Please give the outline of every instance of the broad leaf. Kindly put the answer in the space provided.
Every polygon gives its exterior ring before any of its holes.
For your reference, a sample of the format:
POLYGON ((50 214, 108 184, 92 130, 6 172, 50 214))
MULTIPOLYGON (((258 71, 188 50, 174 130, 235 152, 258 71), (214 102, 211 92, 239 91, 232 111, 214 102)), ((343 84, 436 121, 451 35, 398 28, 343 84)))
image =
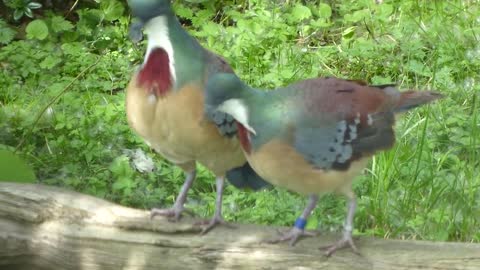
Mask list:
POLYGON ((115 0, 105 0, 101 2, 100 7, 103 12, 104 12, 105 20, 112 21, 119 19, 123 14, 124 10, 124 7, 119 1, 115 0))
POLYGON ((53 31, 57 33, 60 32, 71 30, 74 27, 71 22, 64 19, 63 17, 59 16, 53 16, 51 19, 51 27, 53 31))
POLYGON ((27 27, 26 28, 27 38, 32 39, 36 39, 43 40, 47 37, 49 32, 46 23, 42 20, 37 19, 29 23, 27 27))
POLYGON ((291 20, 295 22, 301 22, 302 20, 310 18, 312 15, 312 14, 311 10, 307 7, 300 4, 298 4, 292 9, 291 14, 291 20))
POLYGON ((324 3, 320 3, 319 5, 319 9, 318 9, 320 17, 325 19, 330 18, 332 14, 332 10, 330 6, 329 5, 324 3))
POLYGON ((8 26, 5 21, 1 20, 0 21, 0 44, 7 44, 11 42, 15 36, 17 32, 9 27, 8 26))

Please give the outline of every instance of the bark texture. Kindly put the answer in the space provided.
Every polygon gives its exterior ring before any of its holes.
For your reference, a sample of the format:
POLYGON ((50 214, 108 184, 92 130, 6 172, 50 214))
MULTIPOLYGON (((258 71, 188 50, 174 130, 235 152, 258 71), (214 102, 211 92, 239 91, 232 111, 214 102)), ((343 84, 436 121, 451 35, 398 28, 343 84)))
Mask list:
POLYGON ((274 235, 277 231, 271 227, 238 224, 235 229, 219 227, 205 236, 198 235, 201 228, 192 225, 194 220, 188 219, 178 223, 172 223, 162 218, 150 220, 148 211, 138 210, 119 206, 97 198, 58 188, 41 185, 0 183, 0 269, 92 269, 111 270, 126 269, 133 270, 156 269, 328 269, 332 270, 345 269, 434 269, 438 270, 465 269, 480 269, 480 244, 387 240, 362 237, 356 242, 363 256, 354 255, 350 250, 339 251, 330 258, 324 257, 318 247, 329 244, 338 239, 339 235, 323 235, 303 240, 294 247, 289 247, 285 244, 269 245, 260 242, 265 239, 274 235))

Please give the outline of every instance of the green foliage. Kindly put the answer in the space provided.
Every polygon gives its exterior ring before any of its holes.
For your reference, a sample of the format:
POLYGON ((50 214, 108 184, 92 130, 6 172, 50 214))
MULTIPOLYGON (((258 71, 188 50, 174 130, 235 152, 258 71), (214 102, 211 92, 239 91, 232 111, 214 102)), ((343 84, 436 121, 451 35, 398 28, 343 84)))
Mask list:
POLYGON ((121 2, 114 0, 105 0, 100 2, 100 9, 103 13, 104 17, 105 20, 109 21, 113 21, 117 20, 123 15, 124 11, 124 7, 121 2))
POLYGON ((1 19, 0 20, 0 44, 7 44, 11 42, 15 36, 16 35, 16 31, 9 27, 5 21, 1 19))
POLYGON ((40 3, 29 0, 3 0, 4 4, 8 7, 14 10, 13 13, 13 17, 15 21, 17 21, 21 19, 24 15, 29 16, 27 17, 32 18, 34 17, 33 12, 33 10, 41 8, 42 6, 40 3))
POLYGON ((52 16, 50 19, 50 23, 52 31, 55 33, 60 33, 68 31, 75 29, 74 28, 73 24, 69 21, 68 21, 64 18, 60 16, 52 16))
MULTIPOLYGON (((479 7, 468 1, 385 1, 380 6, 369 0, 319 1, 239 1, 192 0, 174 2, 175 9, 185 27, 205 46, 225 56, 240 76, 251 85, 258 87, 276 87, 304 78, 332 75, 347 78, 360 78, 375 84, 398 82, 402 88, 434 88, 445 94, 446 98, 436 104, 415 110, 399 118, 397 125, 397 144, 392 150, 376 155, 367 170, 354 184, 359 204, 356 219, 356 233, 391 238, 407 238, 441 240, 480 241, 480 175, 479 171, 480 123, 478 112, 480 56, 478 19, 479 7)), ((146 208, 172 205, 184 178, 180 169, 171 165, 150 149, 129 129, 125 117, 123 91, 136 65, 142 61, 145 42, 135 47, 127 38, 129 18, 125 16, 125 7, 120 1, 110 0, 93 6, 81 6, 74 11, 78 20, 72 21, 55 12, 46 10, 44 16, 27 24, 27 40, 12 41, 16 30, 0 20, 0 42, 6 45, 0 49, 0 143, 12 149, 24 138, 19 154, 34 170, 39 182, 64 186, 131 206, 146 208), (138 166, 138 152, 152 160, 154 170, 145 170, 138 166), (72 87, 47 109, 34 126, 37 116, 53 98, 62 92, 70 83, 72 87), (99 59, 99 63, 78 80, 74 77, 99 59)), ((290 226, 301 212, 307 199, 281 189, 256 193, 240 191, 227 185, 224 198, 224 213, 227 220, 290 226)), ((322 198, 307 226, 324 230, 340 230, 345 214, 345 200, 329 193, 322 198)), ((203 215, 212 215, 214 210, 215 190, 212 174, 199 165, 198 179, 191 190, 187 205, 203 215)))
POLYGON ((46 24, 43 20, 38 19, 29 23, 26 29, 27 38, 32 39, 44 40, 48 35, 48 28, 46 24))
POLYGON ((1 148, 5 146, 0 145, 0 182, 3 181, 10 181, 24 183, 31 183, 35 182, 35 175, 33 169, 29 166, 20 158, 16 155, 10 151, 1 148))
POLYGON ((301 4, 297 4, 292 8, 291 12, 291 16, 288 17, 289 21, 294 23, 298 23, 306 19, 307 19, 311 18, 312 14, 311 10, 307 7, 301 4))

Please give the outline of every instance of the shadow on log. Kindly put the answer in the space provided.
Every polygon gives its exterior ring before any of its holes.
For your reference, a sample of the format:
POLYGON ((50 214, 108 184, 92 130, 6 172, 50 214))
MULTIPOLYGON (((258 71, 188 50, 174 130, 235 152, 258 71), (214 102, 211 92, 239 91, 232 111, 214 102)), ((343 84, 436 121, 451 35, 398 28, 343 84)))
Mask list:
POLYGON ((237 225, 237 229, 218 228, 203 237, 198 235, 200 228, 191 225, 193 221, 187 219, 179 223, 172 223, 160 217, 150 221, 148 212, 119 206, 97 198, 50 186, 6 183, 0 183, 0 269, 96 269, 107 270, 130 269, 134 270, 157 269, 358 269, 480 269, 480 244, 386 240, 363 237, 356 242, 363 256, 354 255, 350 250, 339 251, 330 258, 325 258, 317 247, 331 243, 337 239, 338 235, 323 235, 303 240, 294 247, 289 247, 285 244, 275 245, 263 244, 259 242, 275 234, 275 229, 270 227, 247 225, 237 225))

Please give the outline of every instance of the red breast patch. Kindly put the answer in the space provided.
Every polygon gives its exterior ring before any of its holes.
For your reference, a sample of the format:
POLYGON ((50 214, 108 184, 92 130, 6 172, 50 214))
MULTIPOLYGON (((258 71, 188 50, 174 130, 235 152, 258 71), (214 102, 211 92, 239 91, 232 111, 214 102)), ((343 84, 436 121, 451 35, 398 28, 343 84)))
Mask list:
POLYGON ((249 132, 242 124, 237 121, 236 120, 237 128, 238 132, 237 133, 242 147, 247 154, 250 154, 251 152, 251 145, 249 132))
POLYGON ((170 71, 168 53, 162 48, 154 48, 150 53, 146 62, 139 73, 137 80, 138 85, 142 87, 151 92, 157 96, 162 96, 166 94, 170 89, 172 84, 171 72, 170 71))

